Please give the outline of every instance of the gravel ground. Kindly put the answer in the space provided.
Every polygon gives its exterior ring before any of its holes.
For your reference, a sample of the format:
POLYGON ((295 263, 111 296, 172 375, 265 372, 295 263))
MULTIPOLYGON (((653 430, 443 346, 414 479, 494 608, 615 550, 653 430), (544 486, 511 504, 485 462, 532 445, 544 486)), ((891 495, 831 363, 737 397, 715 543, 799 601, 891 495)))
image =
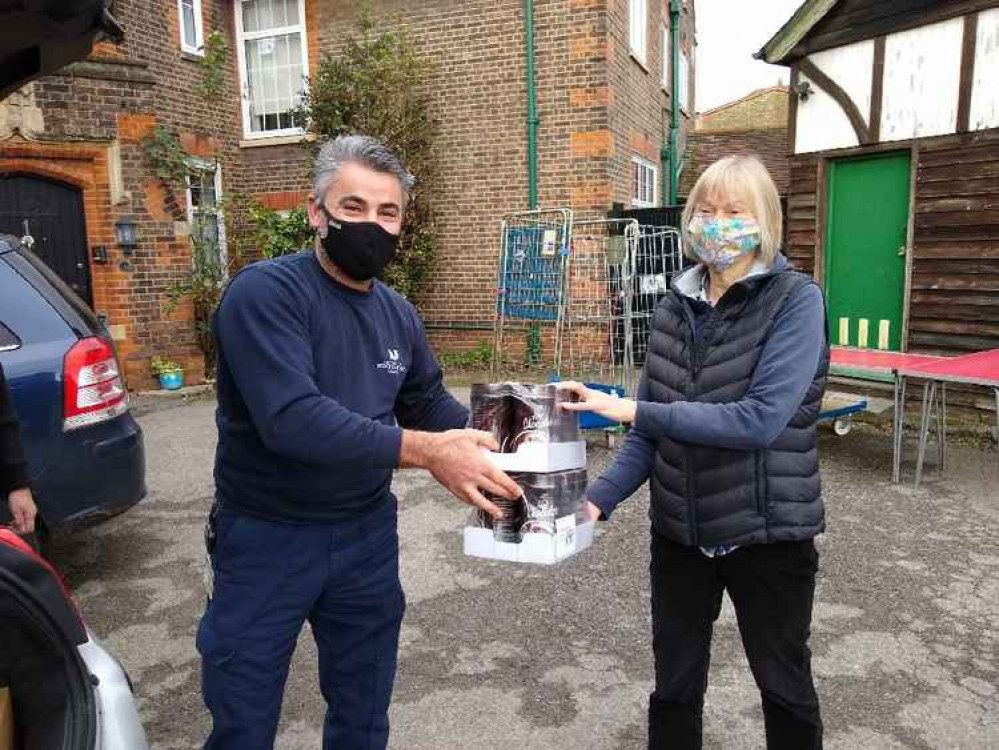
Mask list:
MULTIPOLYGON (((460 531, 467 513, 423 472, 400 472, 394 486, 399 497, 403 574, 409 602, 392 716, 394 748, 440 750, 591 748, 605 750, 645 747, 645 706, 652 676, 648 607, 647 491, 638 492, 599 532, 593 548, 555 567, 517 566, 462 557, 460 531)), ((955 446, 945 475, 931 471, 921 490, 890 484, 890 438, 860 426, 845 439, 824 431, 821 444, 830 530, 820 540, 822 561, 813 628, 814 669, 823 705, 828 748, 847 749, 999 748, 999 454, 994 450, 955 446)), ((182 401, 136 399, 146 437, 150 494, 138 507, 105 525, 52 541, 48 553, 67 576, 92 630, 120 657, 136 683, 141 712, 153 749, 199 748, 209 728, 200 697, 200 663, 194 647, 195 627, 202 608, 202 527, 212 497, 213 401, 209 395, 182 401)), ((706 748, 764 748, 759 698, 743 655, 731 608, 726 601, 716 632, 705 719, 706 748)), ((306 629, 296 653, 287 689, 279 749, 319 748, 324 707, 318 687, 314 644, 306 629)), ((612 456, 595 444, 590 451, 590 471, 595 476, 612 456)))

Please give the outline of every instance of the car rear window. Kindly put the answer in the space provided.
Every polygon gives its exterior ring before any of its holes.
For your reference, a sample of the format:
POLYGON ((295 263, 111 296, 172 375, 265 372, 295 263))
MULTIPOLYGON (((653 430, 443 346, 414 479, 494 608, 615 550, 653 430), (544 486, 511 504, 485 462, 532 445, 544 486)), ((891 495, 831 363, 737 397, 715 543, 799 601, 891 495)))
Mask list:
POLYGON ((18 253, 32 265, 61 295, 70 307, 86 324, 90 329, 89 333, 95 333, 103 330, 104 326, 95 314, 79 296, 51 269, 34 253, 22 247, 18 253))
POLYGON ((0 351, 8 351, 16 349, 20 347, 21 343, 20 339, 4 324, 0 322, 0 351))
MULTIPOLYGON (((18 341, 21 346, 30 346, 37 343, 61 340, 74 337, 74 331, 68 322, 28 279, 21 275, 13 266, 12 261, 19 261, 18 265, 35 277, 37 283, 48 291, 52 297, 56 294, 32 266, 25 261, 19 253, 8 253, 0 261, 0 322, 18 341)), ((60 301, 61 306, 68 309, 67 303, 60 301)), ((79 316, 73 316, 82 323, 79 316)))

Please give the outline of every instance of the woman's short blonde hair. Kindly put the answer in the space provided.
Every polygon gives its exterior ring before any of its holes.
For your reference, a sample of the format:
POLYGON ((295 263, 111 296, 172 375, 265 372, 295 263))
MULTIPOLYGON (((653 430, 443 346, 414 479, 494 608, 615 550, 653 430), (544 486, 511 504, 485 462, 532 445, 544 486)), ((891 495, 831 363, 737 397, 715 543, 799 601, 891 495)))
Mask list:
POLYGON ((723 199, 738 200, 744 203, 759 225, 761 234, 760 257, 769 265, 773 264, 781 245, 783 215, 779 196, 775 183, 764 165, 757 157, 749 155, 735 155, 720 159, 707 168, 698 179, 688 197, 682 216, 682 229, 685 254, 694 259, 688 228, 690 222, 699 204, 705 201, 713 202, 723 199))

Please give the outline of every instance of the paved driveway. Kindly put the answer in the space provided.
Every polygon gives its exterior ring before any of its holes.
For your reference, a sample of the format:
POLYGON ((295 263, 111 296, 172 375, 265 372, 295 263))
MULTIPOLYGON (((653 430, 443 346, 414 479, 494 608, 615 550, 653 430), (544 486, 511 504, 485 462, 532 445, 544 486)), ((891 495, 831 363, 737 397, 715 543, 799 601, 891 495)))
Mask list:
MULTIPOLYGON (((405 472, 397 477, 404 576, 409 601, 393 713, 393 747, 408 750, 644 748, 644 707, 652 673, 647 606, 647 492, 638 493, 600 532, 594 548, 555 568, 522 567, 463 558, 459 532, 466 512, 423 473, 405 472)), ((840 749, 999 748, 999 453, 955 448, 946 483, 932 477, 920 491, 890 485, 890 439, 874 433, 856 432, 845 438, 823 437, 823 463, 830 532, 821 539, 822 567, 813 631, 814 664, 827 726, 827 747, 840 749)), ((164 750, 198 748, 209 726, 199 695, 200 676, 193 635, 202 607, 202 526, 212 495, 213 403, 200 402, 144 415, 151 496, 131 512, 103 526, 53 543, 50 554, 68 577, 92 629, 110 644, 134 678, 152 747, 164 750)), ((731 607, 727 603, 717 627, 706 713, 706 747, 732 749, 764 747, 759 700, 742 653, 731 607)), ((310 633, 304 632, 288 684, 279 749, 319 748, 323 712, 310 633)), ((609 461, 607 451, 592 449, 591 473, 609 461)))

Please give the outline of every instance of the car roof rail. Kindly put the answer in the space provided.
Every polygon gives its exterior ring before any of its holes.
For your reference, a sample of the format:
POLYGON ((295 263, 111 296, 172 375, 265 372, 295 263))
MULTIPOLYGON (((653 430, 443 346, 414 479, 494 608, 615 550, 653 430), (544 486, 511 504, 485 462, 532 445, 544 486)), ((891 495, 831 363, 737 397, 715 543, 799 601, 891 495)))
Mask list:
POLYGON ((22 245, 21 240, 14 236, 0 233, 0 253, 5 253, 15 251, 22 245))

